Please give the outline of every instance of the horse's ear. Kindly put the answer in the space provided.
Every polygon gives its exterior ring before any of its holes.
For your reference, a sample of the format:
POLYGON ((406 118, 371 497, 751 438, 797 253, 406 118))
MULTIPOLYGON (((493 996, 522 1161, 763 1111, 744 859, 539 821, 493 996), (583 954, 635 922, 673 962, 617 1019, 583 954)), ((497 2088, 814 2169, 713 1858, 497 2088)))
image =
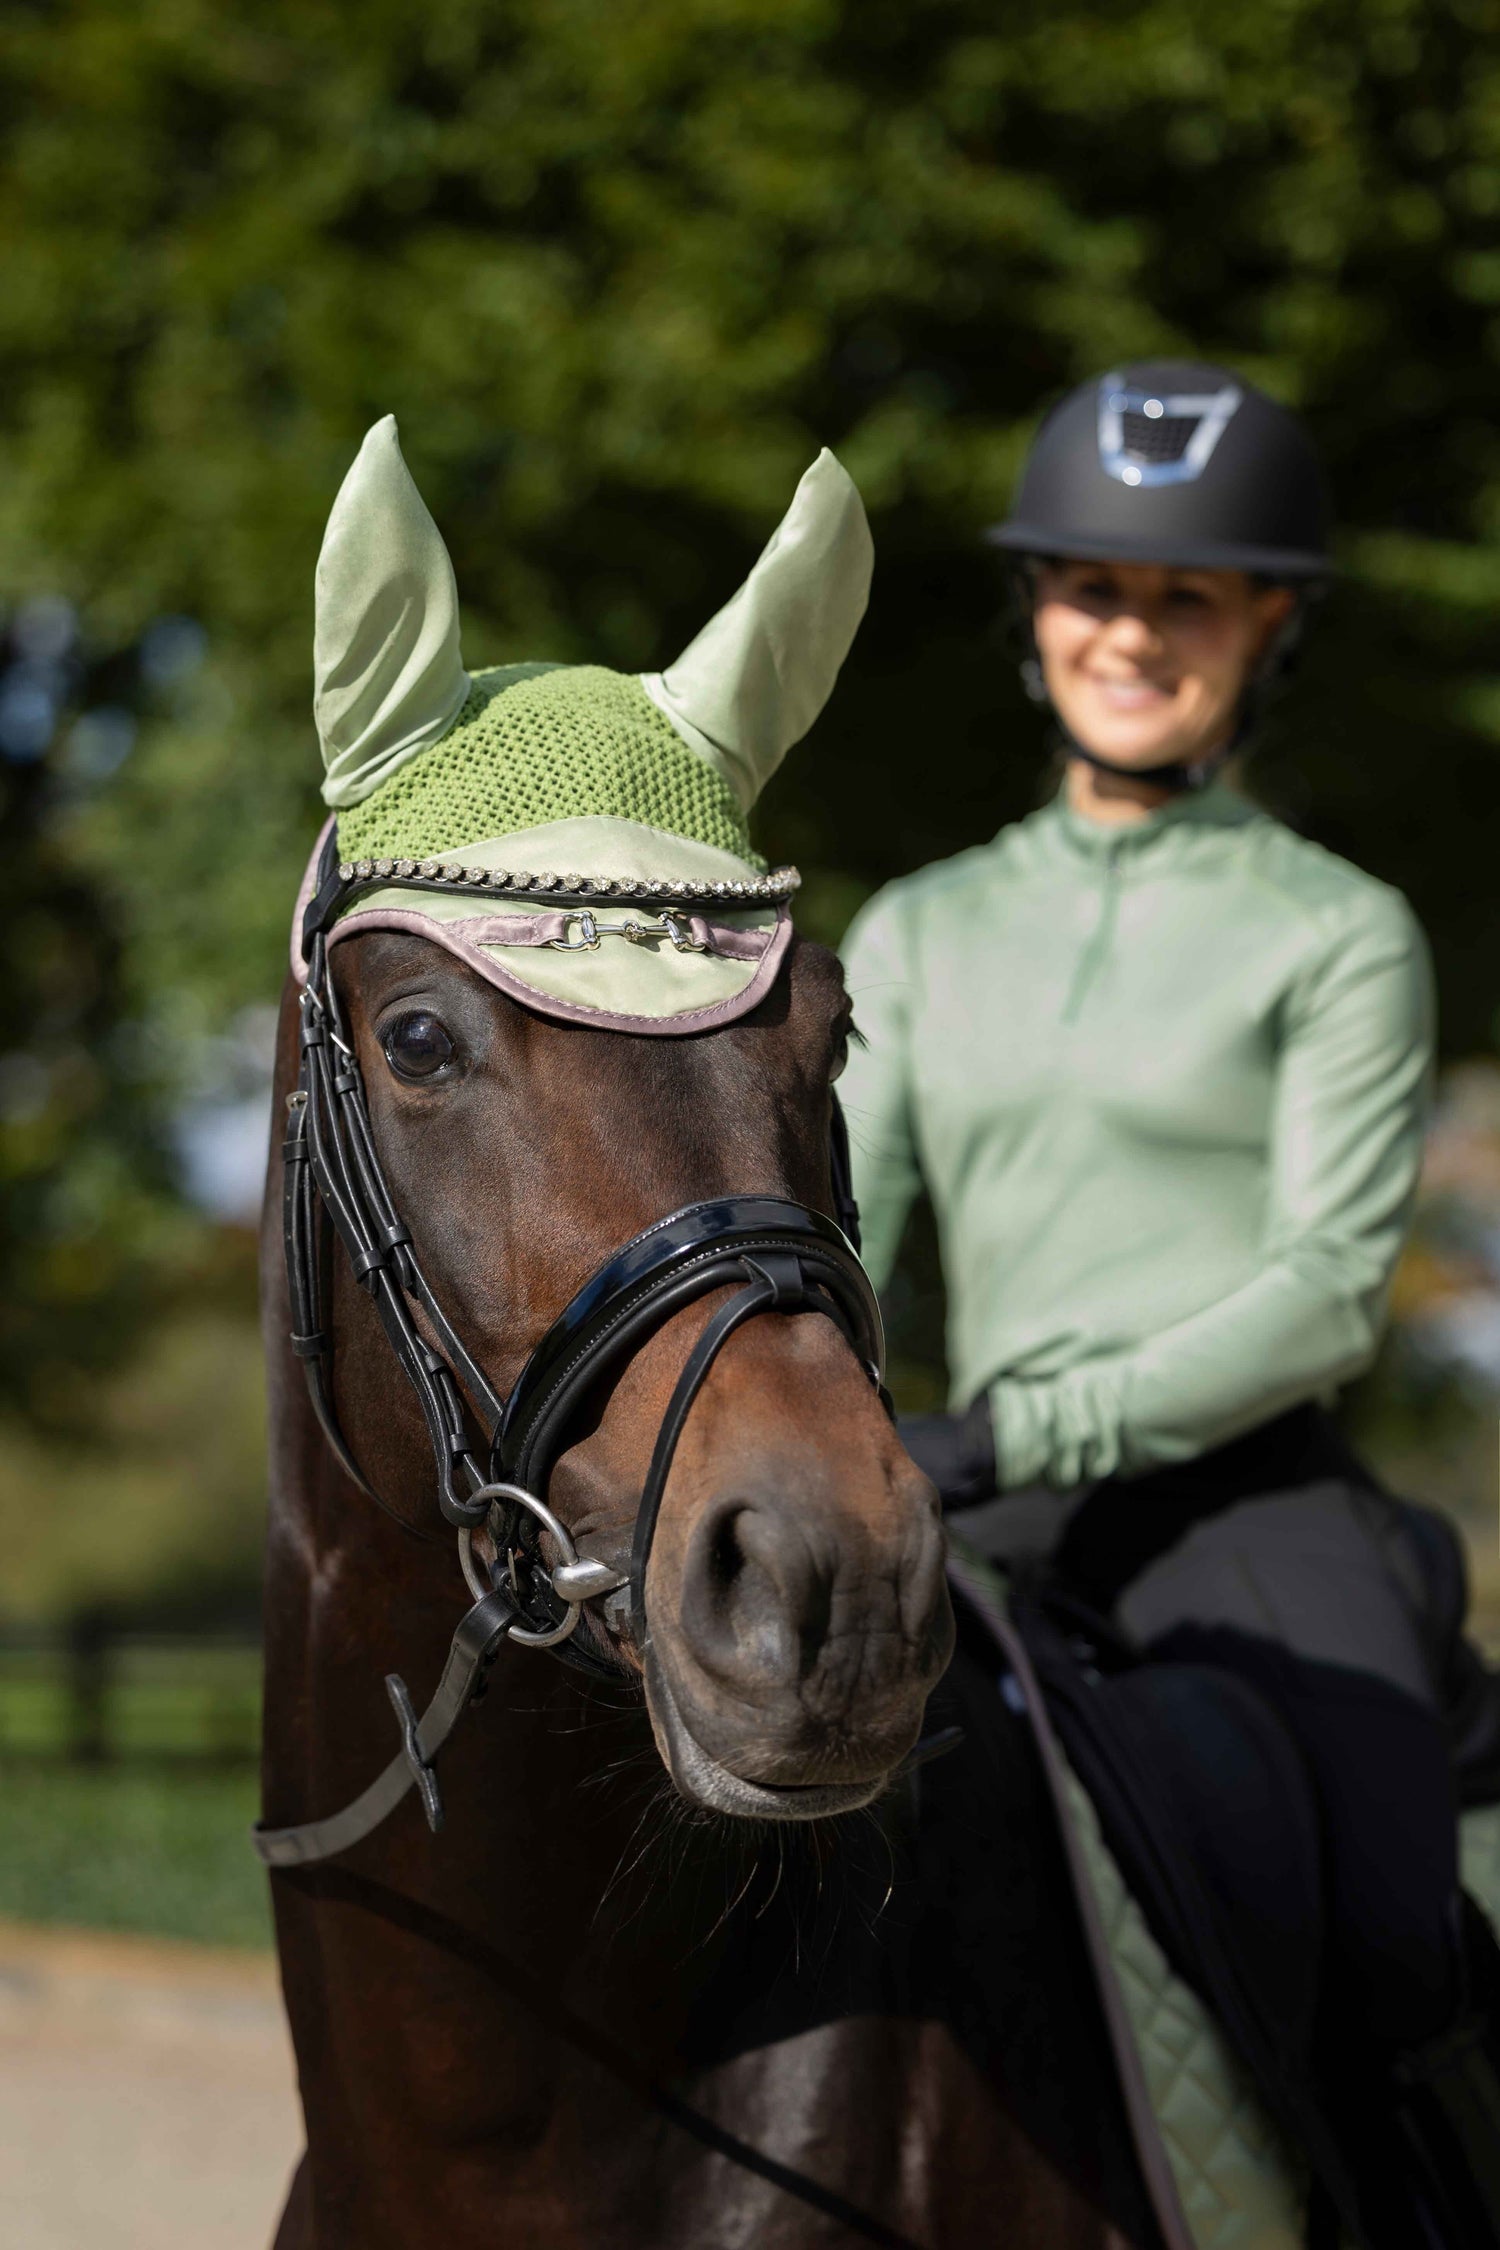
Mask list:
POLYGON ((334 809, 354 805, 446 731, 465 702, 470 684, 462 663, 456 583, 445 545, 403 461, 394 417, 388 415, 369 430, 333 504, 317 567, 314 713, 325 766, 324 800, 334 809))
POLYGON ((858 490, 831 452, 825 449, 802 477, 790 507, 744 584, 666 671, 642 677, 646 690, 683 738, 726 776, 747 811, 790 747, 804 735, 825 705, 866 607, 873 565, 873 543, 858 490))

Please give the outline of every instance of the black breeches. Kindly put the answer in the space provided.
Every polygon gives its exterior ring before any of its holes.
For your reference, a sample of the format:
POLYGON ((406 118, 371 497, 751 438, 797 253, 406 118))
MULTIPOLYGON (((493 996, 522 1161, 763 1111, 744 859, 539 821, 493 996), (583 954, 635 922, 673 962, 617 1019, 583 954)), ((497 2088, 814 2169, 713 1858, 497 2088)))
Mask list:
POLYGON ((1140 1480, 1109 1480, 1074 1510, 1054 1560, 1065 1579, 1119 1621, 1153 1657, 1223 1666, 1253 1684, 1280 1715, 1312 1775, 1320 1810, 1327 1918, 1328 2017, 1388 2048, 1414 2047, 1444 2031, 1460 2007, 1456 1796, 1415 1573, 1404 1573, 1389 1500, 1375 1489, 1324 1418, 1304 1410, 1216 1455, 1140 1480))

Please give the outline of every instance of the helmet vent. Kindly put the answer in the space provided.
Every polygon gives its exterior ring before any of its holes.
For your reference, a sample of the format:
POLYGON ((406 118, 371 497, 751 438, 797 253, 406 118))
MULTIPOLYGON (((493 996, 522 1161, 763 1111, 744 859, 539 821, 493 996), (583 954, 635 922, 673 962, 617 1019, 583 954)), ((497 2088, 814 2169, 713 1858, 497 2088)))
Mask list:
POLYGON ((1204 470, 1243 396, 1234 384, 1209 394, 1158 394, 1130 383, 1117 371, 1102 378, 1099 389, 1098 442, 1101 465, 1110 476, 1133 488, 1194 481, 1204 470))
POLYGON ((1176 462, 1181 460, 1198 426, 1197 420, 1187 417, 1164 415, 1155 420, 1148 419, 1143 412, 1128 411, 1122 415, 1122 449, 1127 458, 1138 463, 1176 462))

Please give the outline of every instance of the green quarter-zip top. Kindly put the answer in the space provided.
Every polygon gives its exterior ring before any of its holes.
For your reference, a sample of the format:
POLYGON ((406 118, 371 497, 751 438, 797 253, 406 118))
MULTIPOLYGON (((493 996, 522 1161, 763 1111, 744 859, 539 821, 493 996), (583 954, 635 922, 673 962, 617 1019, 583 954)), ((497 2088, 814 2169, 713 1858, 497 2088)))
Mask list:
POLYGON ((887 1280, 911 1200, 924 1182, 935 1206, 947 1284, 953 1404, 990 1392, 1002 1483, 1076 1482, 1187 1458, 1349 1378, 1370 1361, 1419 1166, 1432 1048, 1431 980, 1424 939, 1403 897, 1216 785, 1123 829, 1089 822, 1058 801, 983 846, 890 885, 860 913, 844 948, 859 1032, 842 1083, 869 1266, 878 1287, 887 1280))

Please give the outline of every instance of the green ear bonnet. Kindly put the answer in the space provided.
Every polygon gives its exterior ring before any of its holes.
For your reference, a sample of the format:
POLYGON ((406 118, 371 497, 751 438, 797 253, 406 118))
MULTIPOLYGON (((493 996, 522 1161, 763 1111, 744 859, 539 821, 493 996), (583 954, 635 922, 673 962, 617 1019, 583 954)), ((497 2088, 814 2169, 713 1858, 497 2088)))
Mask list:
MULTIPOLYGON (((617 1029, 680 1034, 732 1020, 755 1006, 773 981, 790 939, 794 870, 767 871, 750 844, 746 816, 767 779, 825 704, 867 602, 873 550, 857 490, 827 450, 804 475, 790 508, 744 585, 666 672, 633 677, 592 665, 514 664, 468 674, 460 654, 457 589, 446 549, 401 457, 393 418, 372 428, 335 501, 318 566, 314 706, 342 867, 359 885, 329 944, 372 928, 408 929, 436 941, 513 997, 548 1015, 617 1029)), ((300 929, 316 852, 293 926, 293 967, 301 975, 300 929)))

